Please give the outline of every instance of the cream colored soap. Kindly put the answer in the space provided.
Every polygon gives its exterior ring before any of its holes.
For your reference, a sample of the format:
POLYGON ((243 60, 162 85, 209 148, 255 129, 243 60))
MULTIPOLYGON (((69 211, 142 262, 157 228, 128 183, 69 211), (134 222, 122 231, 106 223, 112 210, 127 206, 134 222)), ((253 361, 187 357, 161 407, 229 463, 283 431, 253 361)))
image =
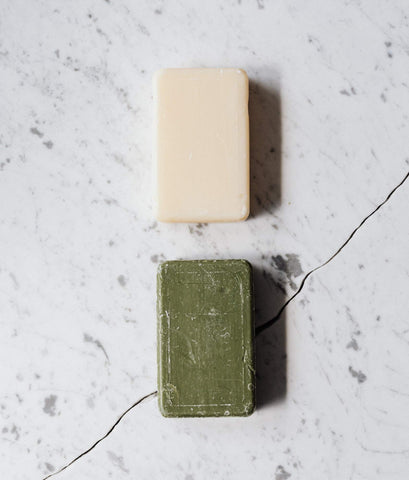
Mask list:
POLYGON ((224 222, 245 220, 249 213, 249 132, 248 109, 248 79, 244 70, 229 68, 200 68, 196 69, 166 69, 158 71, 154 78, 154 127, 155 131, 154 150, 154 160, 156 167, 156 216, 159 221, 170 222, 224 222))

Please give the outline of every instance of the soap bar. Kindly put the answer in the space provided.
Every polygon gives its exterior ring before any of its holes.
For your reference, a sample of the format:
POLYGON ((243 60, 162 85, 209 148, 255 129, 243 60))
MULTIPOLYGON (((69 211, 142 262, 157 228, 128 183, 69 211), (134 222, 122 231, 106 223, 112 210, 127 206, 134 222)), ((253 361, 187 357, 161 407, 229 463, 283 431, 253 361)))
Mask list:
POLYGON ((157 288, 158 338, 158 393, 160 410, 165 417, 243 416, 248 416, 253 412, 255 404, 255 372, 253 348, 254 330, 253 314, 252 271, 250 264, 244 260, 202 260, 198 261, 170 261, 159 265, 157 288))
POLYGON ((158 71, 154 77, 154 161, 156 168, 156 216, 159 221, 172 222, 221 222, 245 220, 249 213, 249 131, 248 108, 248 78, 244 70, 231 68, 200 68, 198 69, 166 69, 158 71))

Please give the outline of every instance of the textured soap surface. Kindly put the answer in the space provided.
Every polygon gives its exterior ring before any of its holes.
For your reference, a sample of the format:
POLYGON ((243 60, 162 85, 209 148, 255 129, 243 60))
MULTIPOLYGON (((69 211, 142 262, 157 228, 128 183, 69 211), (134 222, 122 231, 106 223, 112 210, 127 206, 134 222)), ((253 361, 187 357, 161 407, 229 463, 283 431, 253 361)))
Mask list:
POLYGON ((254 335, 252 293, 252 276, 250 264, 243 260, 175 261, 162 263, 158 271, 158 298, 157 302, 158 318, 158 389, 160 410, 164 416, 176 417, 189 416, 248 416, 254 411, 254 364, 253 341, 254 335))
POLYGON ((202 222, 237 221, 246 219, 249 213, 249 132, 248 109, 248 77, 242 69, 200 68, 198 69, 164 69, 155 74, 153 83, 154 111, 154 161, 156 168, 156 216, 158 220, 170 222, 202 222))

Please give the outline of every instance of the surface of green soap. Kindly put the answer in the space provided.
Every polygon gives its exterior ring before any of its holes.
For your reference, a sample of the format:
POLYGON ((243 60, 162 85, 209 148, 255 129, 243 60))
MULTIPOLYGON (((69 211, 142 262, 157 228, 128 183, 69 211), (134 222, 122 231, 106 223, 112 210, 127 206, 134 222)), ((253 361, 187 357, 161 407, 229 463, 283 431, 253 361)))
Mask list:
POLYGON ((172 261, 161 264, 158 271, 158 297, 157 301, 158 321, 158 385, 159 405, 163 415, 171 417, 196 416, 248 416, 254 411, 254 362, 253 343, 254 335, 253 314, 252 273, 250 264, 244 260, 203 260, 199 261, 172 261))

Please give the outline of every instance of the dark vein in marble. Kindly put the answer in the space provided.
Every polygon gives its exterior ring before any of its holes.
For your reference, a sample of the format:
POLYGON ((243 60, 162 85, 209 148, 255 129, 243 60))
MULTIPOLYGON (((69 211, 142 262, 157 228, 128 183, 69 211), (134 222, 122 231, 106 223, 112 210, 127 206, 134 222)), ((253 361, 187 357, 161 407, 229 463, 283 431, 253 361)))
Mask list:
POLYGON ((110 435, 115 428, 120 422, 127 413, 150 397, 155 397, 157 394, 157 390, 142 397, 120 415, 116 422, 111 426, 107 433, 97 440, 93 445, 83 452, 57 471, 46 476, 41 480, 46 480, 60 473, 69 467, 81 458, 90 452, 101 442, 110 435))
POLYGON ((352 239, 361 227, 381 208, 387 203, 395 192, 406 182, 409 177, 409 171, 400 183, 394 187, 384 200, 374 210, 368 214, 352 232, 344 242, 337 250, 334 254, 323 263, 308 272, 304 277, 298 289, 281 307, 273 318, 256 328, 256 336, 276 323, 288 305, 300 294, 303 289, 307 279, 315 272, 329 264, 346 246, 352 239))

